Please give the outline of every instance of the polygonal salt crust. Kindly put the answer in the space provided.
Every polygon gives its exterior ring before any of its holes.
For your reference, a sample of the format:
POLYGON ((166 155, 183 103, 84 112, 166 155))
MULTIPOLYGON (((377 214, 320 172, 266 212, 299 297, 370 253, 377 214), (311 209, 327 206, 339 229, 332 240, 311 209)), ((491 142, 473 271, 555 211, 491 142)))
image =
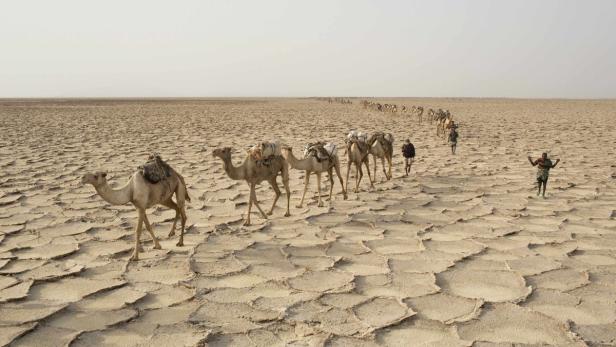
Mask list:
POLYGON ((27 280, 31 279, 37 281, 45 281, 50 280, 57 279, 78 273, 84 269, 84 265, 76 264, 70 260, 65 262, 51 262, 23 273, 19 273, 18 277, 23 280, 27 280))
POLYGON ((0 317, 0 326, 7 325, 18 325, 31 322, 34 322, 50 316, 63 309, 68 305, 64 304, 52 304, 45 302, 45 303, 37 301, 29 301, 22 303, 6 303, 2 305, 2 314, 0 317))
POLYGON ((124 276, 128 280, 131 282, 155 282, 169 285, 187 281, 194 277, 194 273, 191 271, 188 263, 184 261, 158 261, 150 267, 145 267, 141 264, 131 264, 124 276))
POLYGON ((575 252, 577 253, 570 257, 574 260, 582 262, 591 266, 599 266, 616 265, 616 258, 613 257, 606 254, 595 253, 587 252, 581 253, 575 252))
POLYGON ((326 342, 325 346, 332 347, 351 347, 349 346, 358 347, 378 347, 379 345, 371 340, 365 339, 353 338, 355 337, 337 336, 333 335, 326 342))
POLYGON ((10 260, 10 264, 6 265, 0 270, 0 274, 6 274, 13 275, 21 273, 38 267, 46 263, 46 260, 20 260, 16 259, 11 261, 10 260))
POLYGON ((14 342, 15 346, 68 346, 73 341, 81 332, 70 329, 59 328, 41 324, 33 331, 21 337, 14 342))
POLYGON ((260 327, 259 322, 266 322, 278 319, 280 314, 274 311, 257 309, 245 304, 230 303, 224 304, 209 302, 205 302, 201 307, 190 316, 189 321, 192 323, 208 327, 217 327, 228 333, 236 333, 245 332, 260 327))
POLYGON ((550 318, 544 315, 518 306, 510 303, 501 303, 492 305, 484 309, 479 319, 458 325, 458 334, 463 339, 471 341, 485 341, 495 343, 549 344, 552 345, 560 345, 574 342, 573 336, 569 333, 566 325, 550 318))
POLYGON ((258 265, 253 265, 245 272, 248 274, 253 274, 265 278, 269 280, 281 281, 290 278, 298 276, 305 272, 305 269, 297 267, 291 263, 287 261, 282 261, 273 263, 258 265))
POLYGON ((81 252, 97 257, 110 257, 125 253, 131 251, 134 247, 134 243, 123 240, 118 240, 116 241, 90 241, 80 245, 81 252))
POLYGON ((581 272, 571 269, 561 268, 536 275, 527 278, 530 285, 535 288, 553 289, 563 291, 568 291, 585 285, 589 283, 589 276, 587 272, 581 272))
POLYGON ((145 297, 147 293, 131 289, 130 287, 126 286, 113 290, 90 296, 72 305, 72 309, 82 311, 111 310, 115 310, 123 308, 130 304, 132 304, 145 297))
POLYGON ((197 288, 201 289, 230 288, 248 288, 267 281, 267 279, 259 276, 248 274, 239 273, 230 275, 215 277, 198 277, 196 280, 196 284, 197 288))
POLYGON ((7 326, 0 326, 0 346, 6 346, 16 339, 30 331, 31 331, 37 326, 37 322, 28 323, 19 325, 7 326))
POLYGON ((388 298, 374 298, 374 299, 360 304, 354 307, 353 310, 358 318, 363 322, 374 329, 378 329, 387 326, 395 324, 415 314, 415 313, 405 305, 396 300, 388 298))
POLYGON ((316 216, 306 218, 306 220, 309 224, 326 226, 330 227, 350 221, 350 217, 344 214, 334 213, 328 213, 321 214, 316 216))
POLYGON ((302 267, 310 271, 323 271, 331 268, 335 265, 336 261, 333 257, 317 257, 295 256, 289 257, 289 261, 293 264, 297 266, 302 267))
POLYGON ((435 241, 429 240, 424 242, 424 246, 429 250, 433 250, 448 253, 456 254, 460 254, 464 256, 468 256, 480 253, 480 252, 486 247, 482 245, 475 242, 465 240, 455 241, 435 241))
POLYGON ((438 292, 440 288, 434 284, 436 279, 432 273, 397 273, 392 276, 391 282, 386 276, 381 275, 373 276, 359 277, 356 283, 357 292, 367 296, 395 297, 401 299, 420 296, 438 292))
POLYGON ((54 238, 64 236, 75 235, 87 232, 90 229, 102 226, 101 224, 93 223, 68 222, 60 224, 52 225, 37 230, 39 234, 43 237, 54 238))
POLYGON ((146 297, 138 301, 135 305, 141 309, 154 309, 164 307, 173 306, 191 299, 195 296, 195 290, 181 286, 174 286, 151 283, 136 283, 134 286, 135 290, 141 291, 147 293, 146 297))
POLYGON ((63 328, 78 331, 85 331, 102 330, 106 328, 132 319, 138 315, 137 311, 133 309, 119 309, 121 310, 84 312, 66 311, 62 312, 47 320, 46 325, 58 328, 63 328))
POLYGON ((373 253, 365 253, 367 254, 353 255, 343 259, 336 264, 337 269, 351 273, 354 275, 367 275, 384 274, 389 273, 389 268, 386 259, 373 253))
POLYGON ((314 272, 307 272, 295 278, 288 280, 289 285, 294 289, 313 292, 326 292, 335 290, 350 285, 354 279, 354 276, 348 272, 336 271, 318 271, 314 272))
MULTIPOLYGON (((155 332, 150 336, 148 341, 142 344, 137 345, 138 347, 157 346, 172 346, 177 345, 179 340, 184 346, 200 346, 205 344, 205 340, 208 338, 209 330, 201 329, 190 324, 175 324, 173 325, 164 325, 156 328, 155 332)), ((209 347, 212 344, 208 344, 209 347)))
POLYGON ((190 315, 200 307, 199 303, 194 301, 190 301, 171 307, 165 307, 157 309, 148 310, 140 312, 139 317, 139 323, 151 325, 173 325, 188 321, 190 315))
POLYGON ((370 249, 366 247, 360 242, 334 242, 328 247, 326 254, 329 256, 346 256, 350 254, 355 255, 370 252, 370 249))
POLYGON ((463 322, 477 317, 481 311, 481 306, 484 304, 482 300, 471 299, 454 296, 444 293, 438 293, 430 295, 407 299, 404 301, 415 310, 417 311, 419 317, 439 321, 445 324, 450 324, 456 322, 463 322))
POLYGON ((594 345, 603 345, 607 346, 612 345, 616 342, 616 324, 612 323, 611 324, 591 325, 577 325, 577 324, 573 327, 573 331, 579 335, 584 341, 589 342, 594 345))
POLYGON ((509 301, 513 302, 517 302, 526 298, 532 291, 531 287, 527 287, 523 277, 513 272, 509 271, 489 271, 460 269, 454 268, 438 274, 438 285, 449 292, 459 296, 475 299, 482 299, 486 301, 497 302, 509 301))
POLYGON ((424 249, 421 239, 385 239, 381 240, 365 241, 366 246, 375 252, 386 255, 393 254, 399 254, 412 252, 416 252, 420 251, 424 249))
POLYGON ((19 282, 16 278, 8 276, 0 276, 0 290, 14 285, 19 282))
POLYGON ((572 320, 576 324, 606 324, 613 323, 616 319, 616 303, 612 302, 604 302, 580 301, 576 296, 551 290, 538 289, 533 294, 523 305, 565 323, 572 320))
POLYGON ((16 254, 19 259, 52 259, 66 256, 75 252, 80 249, 78 243, 58 244, 50 243, 45 245, 18 251, 16 254))
POLYGON ((365 296, 353 293, 333 293, 324 295, 318 300, 323 304, 343 309, 349 309, 363 302, 370 300, 370 297, 365 296))
POLYGON ((553 270, 560 268, 562 265, 558 262, 544 256, 538 255, 512 260, 508 260, 507 263, 512 270, 517 272, 523 276, 527 276, 534 275, 553 270))
POLYGON ((531 250, 539 254, 547 257, 558 258, 563 257, 575 251, 578 247, 578 240, 574 241, 568 241, 561 243, 557 243, 538 245, 532 245, 531 250))
POLYGON ((192 270, 197 273, 202 274, 206 276, 218 276, 230 274, 240 272, 247 268, 247 265, 243 264, 233 256, 229 256, 222 259, 210 259, 206 262, 200 260, 199 258, 195 258, 191 265, 192 270))
POLYGON ((319 323, 318 328, 321 331, 337 335, 350 336, 364 333, 368 330, 366 326, 347 310, 342 310, 337 308, 333 308, 320 313, 315 316, 314 320, 319 323))
POLYGON ((30 291, 30 297, 35 300, 42 300, 53 301, 63 303, 70 303, 78 301, 87 296, 98 292, 122 286, 127 283, 122 280, 113 279, 103 280, 94 280, 83 278, 65 278, 58 281, 50 283, 41 283, 32 287, 30 291))
POLYGON ((424 250, 424 251, 405 254, 393 255, 390 256, 389 265, 393 273, 394 272, 425 273, 429 272, 436 273, 441 272, 454 265, 458 261, 463 258, 463 256, 436 251, 424 250))
POLYGON ((409 342, 417 346, 449 346, 454 347, 471 346, 473 341, 465 341, 460 339, 457 335, 454 328, 449 327, 439 322, 419 319, 412 319, 396 326, 390 329, 384 329, 377 332, 376 340, 380 345, 389 346, 409 346, 409 342))
POLYGON ((34 281, 30 280, 28 281, 24 281, 20 283, 4 289, 0 290, 0 303, 20 299, 27 297, 29 290, 34 281))

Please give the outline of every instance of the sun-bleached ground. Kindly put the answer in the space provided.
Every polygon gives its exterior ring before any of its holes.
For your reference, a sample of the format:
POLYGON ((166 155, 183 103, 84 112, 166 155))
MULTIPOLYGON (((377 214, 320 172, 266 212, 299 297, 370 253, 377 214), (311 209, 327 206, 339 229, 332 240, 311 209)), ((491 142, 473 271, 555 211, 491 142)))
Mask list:
MULTIPOLYGON (((153 345, 295 345, 506 346, 510 344, 609 345, 616 343, 616 129, 616 101, 505 100, 491 99, 397 99, 384 102, 449 108, 460 125, 459 153, 453 157, 442 139, 435 138, 435 125, 405 116, 366 112, 358 104, 342 105, 307 99, 222 100, 0 102, 0 345, 30 346, 153 345), (251 228, 241 227, 248 196, 247 184, 229 179, 210 151, 217 146, 233 146, 236 165, 243 159, 245 147, 257 141, 279 139, 299 151, 307 141, 326 140, 341 144, 349 128, 370 132, 378 130, 392 132, 397 139, 393 180, 386 182, 379 167, 375 189, 370 191, 366 176, 357 195, 351 191, 345 202, 336 181, 332 206, 316 207, 314 177, 311 181, 308 206, 296 208, 303 187, 302 172, 291 171, 291 217, 283 217, 284 195, 268 222, 254 214, 251 228), (185 177, 194 202, 189 205, 185 247, 176 248, 177 237, 166 238, 174 213, 161 207, 148 211, 164 250, 155 251, 146 232, 141 262, 128 263, 137 215, 132 206, 111 206, 95 194, 93 187, 80 185, 79 178, 88 171, 107 169, 113 187, 123 184, 151 150, 158 152, 185 177), (563 161, 552 171, 546 200, 535 197, 534 170, 525 157, 538 157, 544 149, 563 161), (409 178, 402 178, 401 140, 408 137, 416 144, 418 159, 409 178)), ((274 192, 265 184, 256 192, 264 207, 270 204, 274 192)), ((346 175, 346 157, 341 160, 346 175)))

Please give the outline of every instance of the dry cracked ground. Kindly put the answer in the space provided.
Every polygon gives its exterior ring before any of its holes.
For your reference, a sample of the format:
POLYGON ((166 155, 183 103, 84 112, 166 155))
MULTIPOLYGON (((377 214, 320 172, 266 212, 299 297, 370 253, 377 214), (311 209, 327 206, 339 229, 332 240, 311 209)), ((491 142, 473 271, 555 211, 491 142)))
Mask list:
MULTIPOLYGON (((460 146, 456 157, 434 133, 434 125, 406 117, 367 112, 356 105, 337 105, 308 99, 232 100, 197 101, 2 101, 0 111, 0 345, 27 346, 178 346, 182 345, 311 346, 506 346, 515 345, 604 346, 616 344, 616 154, 615 101, 428 99, 389 100, 394 103, 449 108, 460 123, 460 146), (316 206, 314 178, 305 208, 296 208, 303 186, 303 172, 291 171, 292 217, 283 217, 284 195, 269 221, 253 215, 253 227, 241 227, 249 193, 246 183, 230 180, 210 151, 217 146, 234 146, 234 162, 238 165, 248 144, 277 138, 299 150, 307 141, 328 140, 342 144, 345 133, 352 128, 369 132, 380 130, 392 132, 397 140, 393 180, 385 182, 379 166, 374 190, 363 180, 360 192, 344 200, 336 183, 334 200, 322 208, 316 206), (129 263, 136 213, 131 206, 111 206, 78 180, 87 171, 107 169, 112 186, 122 185, 150 151, 158 152, 185 176, 193 201, 188 207, 188 226, 184 247, 176 247, 177 237, 166 237, 174 213, 162 207, 148 212, 164 249, 155 251, 146 233, 141 261, 129 263), (547 200, 535 197, 535 170, 527 163, 527 155, 538 156, 544 149, 563 160, 551 175, 547 200), (398 146, 410 136, 419 153, 410 178, 404 178, 398 146)), ((272 203, 272 190, 264 184, 257 193, 264 206, 272 203)))

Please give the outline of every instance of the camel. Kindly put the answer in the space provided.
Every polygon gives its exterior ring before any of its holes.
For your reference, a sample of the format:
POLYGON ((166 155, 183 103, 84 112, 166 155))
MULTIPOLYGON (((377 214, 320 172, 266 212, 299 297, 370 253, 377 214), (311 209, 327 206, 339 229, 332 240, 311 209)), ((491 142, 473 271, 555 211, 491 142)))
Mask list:
POLYGON ((373 182, 369 167, 369 148, 367 144, 360 141, 355 137, 346 140, 346 152, 348 160, 347 165, 346 184, 345 189, 348 193, 348 188, 349 176, 352 164, 354 164, 356 168, 356 183, 354 192, 357 193, 359 190, 359 185, 363 176, 363 171, 360 165, 365 164, 368 174, 371 188, 374 188, 373 182))
POLYGON ((220 158, 223 162, 223 167, 228 176, 234 180, 244 180, 248 183, 250 190, 250 195, 247 215, 244 225, 247 226, 251 224, 250 218, 253 202, 265 220, 268 215, 272 215, 275 206, 281 194, 281 192, 276 181, 279 174, 281 174, 287 197, 287 207, 285 217, 290 215, 290 197, 288 164, 282 156, 273 156, 265 160, 270 163, 263 163, 263 161, 256 161, 249 154, 240 166, 234 166, 231 159, 231 153, 232 149, 227 147, 216 149, 212 152, 212 156, 220 158), (259 205, 256 195, 255 189, 256 185, 266 180, 272 187, 275 193, 275 197, 270 210, 266 215, 259 205))
POLYGON ((419 124, 421 124, 423 119, 422 117, 424 110, 425 109, 421 106, 420 106, 416 108, 416 111, 419 124))
POLYGON ((176 246, 183 246, 183 239, 186 221, 185 202, 190 200, 183 177, 174 170, 170 170, 172 174, 163 181, 153 184, 147 181, 140 171, 135 172, 124 186, 118 189, 113 189, 107 184, 107 172, 98 172, 85 174, 82 178, 82 183, 93 185, 98 194, 106 201, 113 205, 123 205, 131 202, 139 213, 135 234, 135 246, 130 260, 135 261, 139 260, 140 240, 143 222, 154 243, 154 249, 162 249, 154 233, 146 214, 146 209, 158 205, 162 205, 176 211, 174 221, 168 236, 174 236, 178 217, 181 217, 181 234, 176 246), (176 197, 176 203, 171 199, 174 193, 176 197))
POLYGON ((373 155, 374 161, 374 179, 376 182, 377 162, 377 158, 380 158, 382 165, 386 180, 390 180, 392 176, 392 168, 393 146, 393 136, 390 134, 385 134, 381 132, 376 132, 378 133, 373 134, 367 142, 369 147, 369 153, 373 155), (388 170, 386 170, 385 165, 385 159, 388 163, 388 170))
POLYGON ((347 195, 340 171, 340 166, 338 157, 336 153, 330 154, 327 159, 319 160, 316 155, 310 155, 302 159, 297 159, 294 155, 291 147, 283 147, 282 152, 284 157, 292 168, 300 170, 305 170, 305 184, 303 194, 300 203, 297 205, 298 209, 302 207, 307 190, 311 173, 315 173, 317 177, 318 203, 318 207, 322 207, 323 203, 321 197, 321 173, 327 171, 330 183, 329 200, 331 203, 334 182, 333 175, 333 168, 340 181, 343 195, 345 200, 347 199, 347 195))

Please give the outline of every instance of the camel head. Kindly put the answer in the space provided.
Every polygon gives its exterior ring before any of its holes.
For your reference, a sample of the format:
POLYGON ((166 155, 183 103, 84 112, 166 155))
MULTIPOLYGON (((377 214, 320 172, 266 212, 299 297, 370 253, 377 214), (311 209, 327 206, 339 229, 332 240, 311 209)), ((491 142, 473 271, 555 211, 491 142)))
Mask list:
POLYGON ((213 157, 217 157, 221 159, 226 160, 231 158, 231 154, 232 148, 230 147, 226 147, 222 148, 217 148, 211 152, 213 157))
POLYGON ((102 186, 103 185, 107 183, 107 178, 106 180, 107 173, 105 172, 98 171, 93 173, 88 173, 83 176, 82 175, 81 182, 84 184, 91 184, 96 187, 102 186))

